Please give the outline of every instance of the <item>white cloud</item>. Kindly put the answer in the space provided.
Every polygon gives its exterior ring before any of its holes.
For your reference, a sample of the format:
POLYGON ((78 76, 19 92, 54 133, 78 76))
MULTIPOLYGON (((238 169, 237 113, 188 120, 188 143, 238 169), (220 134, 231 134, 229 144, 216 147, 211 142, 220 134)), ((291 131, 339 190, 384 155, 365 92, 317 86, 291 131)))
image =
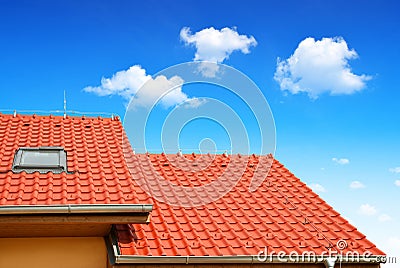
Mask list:
POLYGON ((400 167, 393 167, 395 168, 390 168, 389 171, 393 173, 400 173, 400 167))
POLYGON ((315 192, 326 192, 326 189, 321 185, 317 183, 312 183, 308 186, 315 192))
MULTIPOLYGON (((253 36, 241 35, 237 32, 236 28, 228 28, 226 27, 220 30, 213 28, 214 27, 206 28, 193 34, 191 32, 189 27, 183 27, 180 33, 180 38, 188 45, 192 45, 196 47, 196 51, 194 59, 196 61, 206 61, 214 63, 221 63, 228 58, 235 51, 239 51, 245 54, 250 53, 250 47, 258 45, 255 39, 253 36)), ((214 77, 218 71, 218 66, 214 64, 210 65, 205 64, 201 66, 200 70, 203 75, 207 77, 214 77)))
POLYGON ((161 104, 165 107, 170 107, 188 100, 189 99, 186 94, 182 92, 182 84, 184 83, 183 79, 178 76, 174 76, 169 79, 161 74, 155 78, 148 81, 136 92, 132 101, 131 107, 139 106, 148 107, 156 103, 160 97, 161 104))
POLYGON ((356 51, 348 48, 346 41, 342 37, 330 38, 325 38, 316 41, 314 38, 309 37, 300 42, 294 53, 287 60, 281 60, 278 58, 277 66, 274 78, 280 85, 281 90, 286 90, 294 94, 301 92, 307 93, 310 98, 315 98, 324 93, 328 93, 332 95, 348 94, 352 94, 365 88, 365 82, 372 77, 365 75, 357 75, 352 72, 348 62, 350 60, 358 57, 356 51))
POLYGON ((332 161, 336 163, 341 165, 345 165, 350 163, 349 159, 345 158, 338 158, 340 159, 336 158, 332 158, 332 161))
POLYGON ((381 214, 378 218, 379 221, 382 222, 390 221, 392 219, 389 215, 385 214, 381 214))
POLYGON ((395 183, 396 186, 400 187, 400 180, 396 180, 395 183))
POLYGON ((372 216, 376 214, 377 212, 376 208, 375 207, 368 204, 364 204, 360 206, 359 211, 360 214, 368 216, 372 216))
POLYGON ((161 75, 153 79, 151 76, 146 74, 146 70, 138 65, 133 65, 128 70, 118 71, 110 78, 102 78, 100 86, 93 87, 91 86, 84 88, 84 91, 93 93, 100 96, 118 95, 129 101, 134 97, 133 102, 134 100, 133 106, 149 106, 155 103, 162 95, 161 104, 165 107, 169 107, 190 100, 186 94, 182 92, 182 84, 185 82, 178 76, 174 76, 169 79, 161 75), (172 92, 168 90, 173 89, 172 92))
POLYGON ((352 181, 349 186, 350 188, 354 189, 358 189, 365 188, 365 185, 359 181, 352 181))
POLYGON ((188 100, 184 103, 184 108, 197 108, 206 103, 207 101, 206 99, 196 98, 192 98, 188 100))
POLYGON ((151 79, 151 75, 146 75, 146 70, 138 65, 134 65, 127 70, 119 71, 114 74, 111 78, 101 78, 101 85, 95 87, 89 86, 83 89, 84 91, 93 93, 100 96, 119 95, 128 100, 130 100, 141 86, 150 79, 151 79))
POLYGON ((209 77, 211 78, 216 77, 216 75, 218 72, 220 67, 219 67, 218 63, 210 62, 203 61, 202 63, 201 61, 197 68, 200 73, 205 77, 209 77))

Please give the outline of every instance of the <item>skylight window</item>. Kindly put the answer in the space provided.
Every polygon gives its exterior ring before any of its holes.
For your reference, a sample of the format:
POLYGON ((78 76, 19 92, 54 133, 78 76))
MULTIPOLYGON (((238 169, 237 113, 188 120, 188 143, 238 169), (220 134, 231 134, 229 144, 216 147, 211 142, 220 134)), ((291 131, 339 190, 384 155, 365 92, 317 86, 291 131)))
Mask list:
POLYGON ((23 147, 18 149, 15 155, 13 164, 13 168, 12 168, 14 172, 20 172, 24 171, 28 173, 32 173, 37 171, 41 173, 45 173, 49 172, 58 173, 67 172, 66 153, 63 147, 38 147, 34 148, 30 147, 23 147))

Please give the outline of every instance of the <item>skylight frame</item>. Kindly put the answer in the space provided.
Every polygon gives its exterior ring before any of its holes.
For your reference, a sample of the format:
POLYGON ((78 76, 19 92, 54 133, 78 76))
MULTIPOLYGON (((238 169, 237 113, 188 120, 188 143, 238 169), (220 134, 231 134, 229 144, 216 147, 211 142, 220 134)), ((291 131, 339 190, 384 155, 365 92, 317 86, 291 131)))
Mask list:
POLYGON ((24 171, 28 173, 38 172, 41 173, 45 173, 49 172, 58 173, 67 172, 67 154, 63 147, 57 147, 20 147, 16 152, 14 158, 12 169, 13 172, 18 173, 24 171), (24 154, 33 153, 48 153, 57 154, 58 156, 57 162, 48 163, 42 162, 44 163, 37 163, 33 164, 29 163, 23 163, 24 157, 24 154))

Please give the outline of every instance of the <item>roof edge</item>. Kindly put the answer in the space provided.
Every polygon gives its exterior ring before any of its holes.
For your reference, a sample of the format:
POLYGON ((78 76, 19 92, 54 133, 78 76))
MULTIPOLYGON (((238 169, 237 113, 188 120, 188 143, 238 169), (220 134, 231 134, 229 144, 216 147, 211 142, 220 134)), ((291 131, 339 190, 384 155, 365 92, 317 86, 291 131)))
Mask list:
POLYGON ((71 204, 69 205, 14 205, 0 206, 0 215, 21 215, 44 214, 91 214, 102 213, 106 214, 125 213, 150 213, 153 208, 153 204, 71 204))
MULTIPOLYGON (((148 263, 157 264, 169 264, 173 263, 178 264, 222 264, 226 263, 245 264, 253 264, 270 263, 274 264, 291 263, 301 263, 305 264, 324 263, 328 259, 334 259, 338 262, 345 263, 368 263, 372 264, 385 263, 386 256, 374 255, 367 257, 361 257, 357 260, 344 260, 340 261, 340 256, 316 255, 314 259, 303 259, 301 258, 297 259, 292 256, 269 256, 264 260, 260 260, 259 256, 255 255, 243 256, 144 256, 122 255, 115 255, 113 259, 115 264, 150 264, 148 263)), ((114 254, 116 253, 114 248, 114 254)))
POLYGON ((289 263, 294 264, 298 263, 309 264, 313 264, 317 263, 324 264, 328 261, 335 261, 341 263, 355 264, 359 263, 368 264, 373 264, 386 263, 386 255, 375 255, 369 254, 368 256, 358 255, 354 256, 325 254, 317 255, 298 254, 294 256, 290 254, 287 254, 283 256, 278 253, 275 255, 262 255, 261 252, 257 255, 216 256, 149 256, 127 255, 120 254, 118 243, 118 238, 115 233, 115 229, 113 229, 105 239, 109 260, 112 265, 137 264, 229 264, 278 264, 289 263))

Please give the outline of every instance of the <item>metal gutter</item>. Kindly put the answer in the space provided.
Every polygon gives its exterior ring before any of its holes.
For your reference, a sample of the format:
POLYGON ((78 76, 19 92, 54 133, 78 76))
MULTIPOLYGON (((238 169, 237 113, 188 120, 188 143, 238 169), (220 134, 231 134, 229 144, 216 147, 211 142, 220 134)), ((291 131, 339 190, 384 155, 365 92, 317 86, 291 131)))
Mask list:
POLYGON ((289 263, 294 264, 298 263, 307 264, 317 264, 315 263, 325 264, 325 267, 330 268, 333 263, 346 263, 361 264, 359 263, 370 264, 385 263, 385 255, 372 255, 368 257, 360 257, 360 259, 356 261, 346 260, 340 260, 340 256, 335 256, 323 255, 315 256, 315 259, 293 259, 293 256, 261 256, 263 260, 257 255, 235 256, 149 256, 121 255, 119 249, 118 243, 115 234, 115 230, 112 230, 105 240, 107 248, 109 260, 112 265, 137 264, 270 264, 280 264, 289 263))
MULTIPOLYGON (((270 263, 275 264, 292 263, 300 263, 304 264, 306 263, 313 264, 317 263, 328 264, 327 268, 335 260, 338 264, 340 262, 335 257, 321 256, 316 256, 316 261, 308 260, 297 260, 295 261, 289 257, 282 257, 274 256, 270 258, 268 255, 268 260, 264 261, 260 261, 257 256, 249 255, 251 256, 144 256, 122 255, 117 255, 113 258, 116 265, 117 264, 164 264, 168 263, 181 264, 230 264, 234 263, 237 264, 259 264, 263 263, 266 264, 270 263)), ((340 263, 352 263, 357 264, 364 263, 383 263, 382 261, 377 262, 376 259, 382 259, 381 256, 370 256, 370 257, 362 259, 358 261, 343 261, 340 263)))
POLYGON ((152 204, 74 204, 72 205, 20 205, 4 206, 0 206, 0 215, 20 215, 43 214, 94 214, 98 213, 103 214, 128 213, 151 213, 153 206, 152 204))
POLYGON ((143 263, 162 264, 170 263, 179 264, 203 264, 220 263, 233 263, 238 264, 253 263, 257 263, 257 256, 142 256, 120 255, 116 255, 115 258, 115 264, 145 264, 143 263))

